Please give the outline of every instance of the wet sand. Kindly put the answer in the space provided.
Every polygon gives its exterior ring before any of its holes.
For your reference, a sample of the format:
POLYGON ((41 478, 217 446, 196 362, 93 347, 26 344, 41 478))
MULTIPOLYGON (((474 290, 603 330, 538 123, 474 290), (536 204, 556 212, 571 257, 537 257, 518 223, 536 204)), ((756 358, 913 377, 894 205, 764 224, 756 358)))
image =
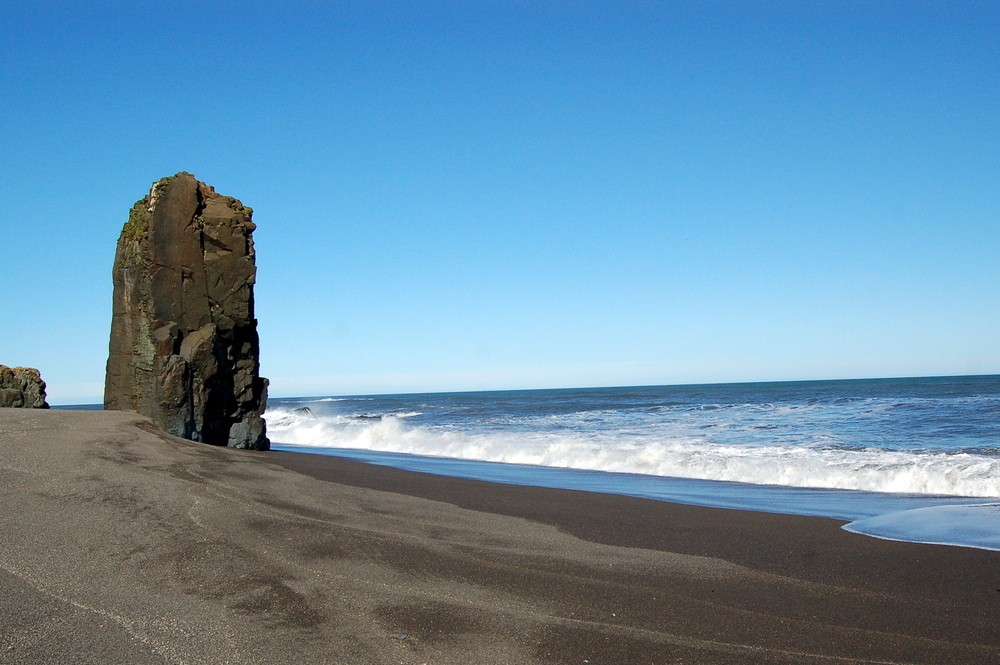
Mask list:
POLYGON ((145 419, 125 412, 0 410, 0 663, 544 663, 561 664, 730 663, 1000 663, 1000 552, 884 541, 842 531, 835 520, 706 508, 582 492, 501 485, 408 472, 335 458, 282 452, 256 453, 216 448, 163 435, 145 419))

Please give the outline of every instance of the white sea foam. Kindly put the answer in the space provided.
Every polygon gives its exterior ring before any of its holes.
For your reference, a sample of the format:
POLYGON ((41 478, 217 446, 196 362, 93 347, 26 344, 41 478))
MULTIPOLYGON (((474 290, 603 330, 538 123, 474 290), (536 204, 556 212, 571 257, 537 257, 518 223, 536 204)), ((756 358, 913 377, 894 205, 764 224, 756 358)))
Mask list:
POLYGON ((786 486, 984 497, 1000 497, 1000 458, 967 453, 919 452, 829 448, 821 446, 720 444, 695 436, 662 433, 638 434, 634 431, 605 432, 565 429, 556 432, 506 429, 468 432, 454 427, 423 427, 406 424, 403 419, 421 414, 414 412, 363 418, 342 415, 323 417, 278 408, 265 413, 270 438, 276 443, 310 447, 347 448, 484 461, 786 486))

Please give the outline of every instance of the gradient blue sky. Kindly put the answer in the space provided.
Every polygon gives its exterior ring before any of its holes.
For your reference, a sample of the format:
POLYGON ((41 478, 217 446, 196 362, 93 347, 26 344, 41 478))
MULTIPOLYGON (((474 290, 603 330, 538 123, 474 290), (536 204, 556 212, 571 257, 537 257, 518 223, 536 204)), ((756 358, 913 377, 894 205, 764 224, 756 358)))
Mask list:
POLYGON ((184 169, 255 209, 262 372, 272 380, 271 396, 984 373, 1000 373, 1000 17, 996 2, 287 2, 0 2, 0 363, 40 367, 53 403, 100 402, 110 322, 111 270, 116 239, 130 207, 159 178, 184 169))

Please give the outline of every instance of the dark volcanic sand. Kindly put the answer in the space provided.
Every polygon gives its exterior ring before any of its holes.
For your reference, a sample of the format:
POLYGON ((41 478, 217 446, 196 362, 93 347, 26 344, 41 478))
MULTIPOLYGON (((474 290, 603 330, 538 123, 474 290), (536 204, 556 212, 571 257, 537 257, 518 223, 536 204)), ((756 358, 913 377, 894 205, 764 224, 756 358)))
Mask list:
POLYGON ((703 508, 600 494, 491 484, 401 471, 341 459, 281 452, 251 453, 187 442, 157 432, 147 420, 128 413, 2 409, 0 424, 0 663, 551 663, 555 664, 738 663, 1000 663, 1000 552, 889 542, 845 532, 833 520, 703 508))

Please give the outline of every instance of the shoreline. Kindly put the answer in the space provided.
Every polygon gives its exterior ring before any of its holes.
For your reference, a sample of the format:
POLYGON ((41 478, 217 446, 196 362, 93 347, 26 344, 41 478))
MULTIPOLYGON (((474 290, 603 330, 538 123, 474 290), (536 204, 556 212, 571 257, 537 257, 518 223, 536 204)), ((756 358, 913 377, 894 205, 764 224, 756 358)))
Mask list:
POLYGON ((883 540, 844 531, 839 520, 686 505, 616 495, 489 483, 376 466, 339 458, 280 451, 246 452, 188 442, 159 432, 144 418, 124 412, 0 410, 0 494, 6 506, 0 526, 0 662, 137 662, 514 663, 877 663, 1000 663, 1000 552, 883 540))
POLYGON ((1000 551, 1000 524, 990 512, 1000 505, 997 498, 946 495, 882 493, 859 490, 751 484, 729 481, 649 475, 595 470, 426 456, 370 450, 278 444, 272 444, 272 451, 337 457, 374 465, 439 476, 461 478, 499 484, 573 490, 649 499, 685 505, 829 518, 846 522, 845 529, 874 537, 906 542, 969 547, 1000 551), (950 513, 937 524, 913 517, 930 515, 928 508, 950 513))

